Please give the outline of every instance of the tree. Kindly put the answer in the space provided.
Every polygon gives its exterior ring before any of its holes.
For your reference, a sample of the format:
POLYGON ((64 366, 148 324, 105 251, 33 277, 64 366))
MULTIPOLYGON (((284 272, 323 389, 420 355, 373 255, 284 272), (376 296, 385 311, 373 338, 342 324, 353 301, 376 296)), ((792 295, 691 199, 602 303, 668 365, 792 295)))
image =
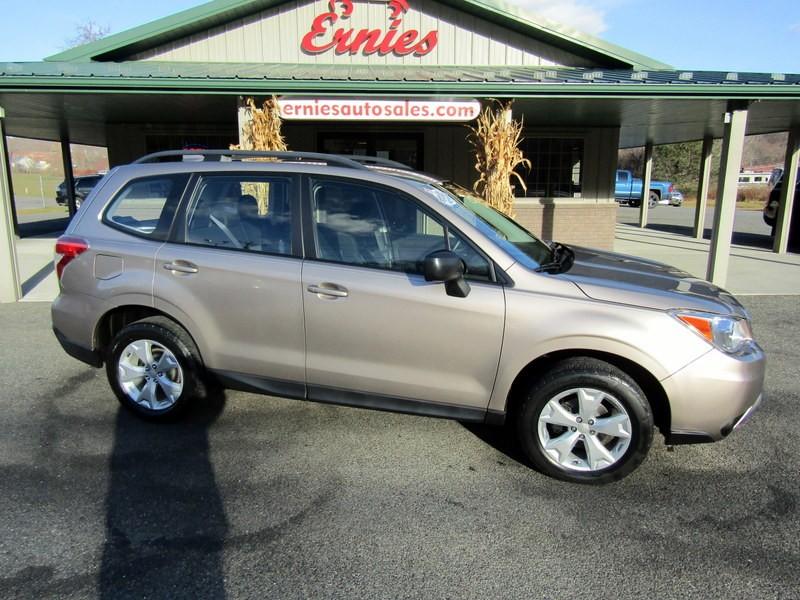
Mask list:
POLYGON ((93 42, 108 35, 111 28, 107 25, 100 25, 92 20, 88 20, 76 26, 76 33, 75 37, 66 40, 66 47, 70 48, 93 42))
MULTIPOLYGON (((693 195, 697 188, 698 184, 702 150, 702 142, 698 141, 655 146, 653 153, 653 178, 660 180, 665 180, 674 183, 677 188, 689 195, 693 195)), ((619 168, 630 170, 638 177, 643 176, 644 166, 644 148, 631 148, 620 151, 618 160, 619 168)), ((721 140, 715 140, 713 149, 712 170, 712 182, 716 181, 719 172, 721 144, 721 140)))

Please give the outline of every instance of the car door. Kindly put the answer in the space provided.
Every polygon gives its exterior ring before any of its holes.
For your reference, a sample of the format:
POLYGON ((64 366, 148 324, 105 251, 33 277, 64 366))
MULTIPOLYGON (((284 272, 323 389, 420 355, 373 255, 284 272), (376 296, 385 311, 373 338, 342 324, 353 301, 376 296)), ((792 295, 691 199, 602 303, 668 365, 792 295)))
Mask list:
POLYGON ((302 263, 298 216, 299 208, 297 179, 291 176, 242 174, 204 174, 198 177, 193 194, 179 213, 172 237, 157 253, 154 283, 155 306, 169 314, 179 315, 197 341, 207 368, 213 370, 229 386, 301 397, 305 395, 305 346, 301 286, 302 263))
POLYGON ((390 188, 344 179, 321 177, 309 179, 304 212, 306 258, 302 272, 306 331, 306 372, 309 397, 313 399, 457 417, 482 415, 488 404, 497 371, 504 323, 505 304, 503 287, 492 281, 492 267, 474 246, 450 228, 450 246, 457 246, 471 265, 471 292, 465 299, 448 296, 442 283, 426 283, 421 271, 425 255, 447 246, 444 223, 415 199, 390 188))

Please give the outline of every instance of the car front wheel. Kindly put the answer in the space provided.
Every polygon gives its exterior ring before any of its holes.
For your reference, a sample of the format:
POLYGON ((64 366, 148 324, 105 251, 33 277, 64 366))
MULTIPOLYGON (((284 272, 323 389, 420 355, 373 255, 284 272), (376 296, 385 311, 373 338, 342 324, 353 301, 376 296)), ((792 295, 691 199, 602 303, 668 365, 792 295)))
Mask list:
POLYGON ((544 473, 562 480, 579 483, 602 484, 622 479, 640 465, 647 455, 653 436, 653 417, 645 395, 633 379, 616 367, 604 361, 592 358, 571 358, 557 363, 552 370, 533 384, 518 416, 517 431, 522 448, 535 467, 544 473))

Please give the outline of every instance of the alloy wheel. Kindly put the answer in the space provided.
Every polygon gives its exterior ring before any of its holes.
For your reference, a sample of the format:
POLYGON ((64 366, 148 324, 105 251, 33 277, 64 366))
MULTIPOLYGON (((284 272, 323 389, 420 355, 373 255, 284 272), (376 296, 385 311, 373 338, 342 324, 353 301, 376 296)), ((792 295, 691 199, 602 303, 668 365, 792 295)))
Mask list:
POLYGON ((153 411, 163 411, 172 407, 177 401, 183 391, 184 379, 183 371, 174 354, 162 344, 151 340, 141 339, 128 344, 119 356, 117 367, 117 379, 122 390, 136 404, 153 411))
POLYGON ((547 402, 539 414, 537 430, 538 440, 548 460, 562 469, 577 472, 595 472, 609 468, 622 459, 630 445, 632 437, 632 422, 628 412, 620 401, 609 393, 593 388, 574 388, 560 393, 547 402))

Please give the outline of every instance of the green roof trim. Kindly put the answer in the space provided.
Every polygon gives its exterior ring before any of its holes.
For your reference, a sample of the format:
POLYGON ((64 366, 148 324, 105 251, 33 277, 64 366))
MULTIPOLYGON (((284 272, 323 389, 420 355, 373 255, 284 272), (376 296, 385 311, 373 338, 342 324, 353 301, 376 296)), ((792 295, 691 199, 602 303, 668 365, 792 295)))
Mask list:
POLYGON ((131 61, 122 63, 104 62, 78 62, 0 63, 0 92, 126 93, 281 94, 346 96, 378 94, 395 96, 506 97, 573 97, 666 98, 783 99, 800 100, 800 75, 755 73, 613 70, 549 67, 464 67, 228 63, 200 63, 131 61))
MULTIPOLYGON (((248 15, 283 3, 288 0, 214 0, 205 4, 60 53, 49 57, 44 60, 61 62, 68 61, 125 60, 137 52, 212 28, 248 15)), ((600 61, 607 61, 609 67, 641 69, 669 69, 669 65, 575 30, 534 16, 501 0, 437 0, 446 5, 475 15, 528 36, 535 37, 562 49, 600 61)))

